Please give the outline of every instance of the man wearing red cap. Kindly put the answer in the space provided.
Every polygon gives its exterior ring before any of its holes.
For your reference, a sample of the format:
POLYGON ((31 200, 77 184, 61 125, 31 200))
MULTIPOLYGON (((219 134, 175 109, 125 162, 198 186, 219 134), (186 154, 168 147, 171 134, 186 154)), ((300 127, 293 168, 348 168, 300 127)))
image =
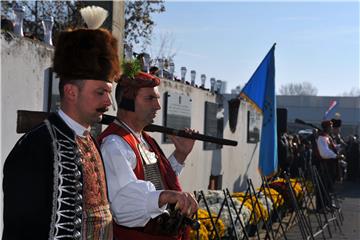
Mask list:
MULTIPOLYGON (((95 142, 88 133, 92 124, 100 121, 103 114, 111 104, 109 94, 112 88, 112 80, 118 79, 120 71, 117 50, 117 41, 110 32, 104 29, 78 29, 61 32, 56 43, 53 67, 60 79, 59 87, 61 103, 59 111, 50 115, 45 121, 24 135, 17 143, 5 161, 3 185, 4 195, 4 224, 3 239, 94 239, 113 240, 112 218, 108 200, 104 169, 101 157, 95 142)), ((94 17, 99 16, 104 20, 106 17, 103 9, 90 7, 81 10, 84 18, 83 13, 94 17)))
MULTIPOLYGON (((338 154, 336 146, 333 141, 330 135, 333 127, 333 123, 329 120, 324 120, 321 124, 323 131, 319 135, 317 141, 317 155, 320 161, 320 171, 322 179, 325 184, 326 189, 328 193, 334 193, 334 187, 336 176, 336 171, 337 161, 342 159, 345 157, 341 154, 338 154)), ((328 199, 324 198, 326 205, 332 206, 328 199)))
POLYGON ((118 107, 117 118, 99 137, 103 156, 109 190, 109 198, 114 219, 114 234, 116 239, 181 239, 181 231, 172 236, 155 231, 159 216, 165 212, 168 204, 176 204, 181 213, 186 216, 191 216, 197 209, 197 202, 191 194, 182 191, 177 177, 184 166, 184 161, 194 146, 194 140, 176 137, 171 137, 176 149, 170 157, 167 159, 153 138, 143 131, 144 127, 152 123, 157 111, 161 109, 159 101, 160 96, 157 87, 160 83, 160 79, 149 74, 140 72, 134 77, 122 76, 116 88, 116 99, 118 107))

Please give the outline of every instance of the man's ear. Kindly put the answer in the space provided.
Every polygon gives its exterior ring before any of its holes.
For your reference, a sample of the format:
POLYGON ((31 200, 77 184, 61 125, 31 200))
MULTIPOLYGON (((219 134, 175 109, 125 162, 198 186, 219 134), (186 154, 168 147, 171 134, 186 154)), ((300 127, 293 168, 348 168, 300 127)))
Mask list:
POLYGON ((76 85, 72 84, 65 84, 64 87, 64 97, 68 99, 73 101, 74 100, 77 98, 78 94, 78 89, 76 85))

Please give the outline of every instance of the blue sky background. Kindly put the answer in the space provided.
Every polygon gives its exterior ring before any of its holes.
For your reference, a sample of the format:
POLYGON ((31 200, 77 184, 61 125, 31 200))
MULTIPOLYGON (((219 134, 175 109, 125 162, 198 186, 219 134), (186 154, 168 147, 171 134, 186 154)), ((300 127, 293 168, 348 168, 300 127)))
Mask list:
POLYGON ((302 2, 291 2, 287 1, 277 2, 268 1, 262 2, 252 2, 234 1, 226 2, 204 1, 165 1, 166 12, 159 14, 154 14, 153 18, 156 23, 152 45, 148 50, 153 57, 157 56, 161 41, 167 39, 164 54, 168 56, 174 54, 176 74, 180 76, 180 66, 186 66, 188 70, 187 79, 191 70, 196 70, 197 74, 196 82, 200 82, 200 74, 205 73, 207 77, 207 88, 211 77, 227 81, 227 92, 239 85, 243 86, 247 82, 270 48, 276 42, 275 58, 276 70, 276 89, 286 83, 300 83, 306 81, 312 83, 318 90, 318 96, 335 96, 349 91, 353 88, 360 88, 359 63, 359 1, 345 2, 325 1, 317 2, 308 1, 302 2))

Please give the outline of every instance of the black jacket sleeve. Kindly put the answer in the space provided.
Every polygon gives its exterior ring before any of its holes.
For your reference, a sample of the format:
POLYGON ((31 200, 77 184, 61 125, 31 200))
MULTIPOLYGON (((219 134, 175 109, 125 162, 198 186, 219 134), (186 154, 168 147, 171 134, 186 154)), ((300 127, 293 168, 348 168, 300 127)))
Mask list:
POLYGON ((50 229, 53 198, 53 184, 54 168, 53 164, 54 160, 51 138, 44 124, 36 129, 24 135, 17 143, 5 161, 4 166, 3 190, 4 192, 4 224, 3 239, 48 239, 50 229))

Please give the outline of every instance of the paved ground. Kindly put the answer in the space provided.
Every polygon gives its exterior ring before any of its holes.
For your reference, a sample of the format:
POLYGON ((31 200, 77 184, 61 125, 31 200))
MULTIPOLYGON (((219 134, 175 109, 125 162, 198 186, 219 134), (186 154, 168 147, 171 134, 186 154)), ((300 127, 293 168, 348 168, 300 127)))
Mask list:
MULTIPOLYGON (((332 239, 329 234, 328 229, 325 229, 325 239, 342 240, 360 240, 360 181, 356 182, 345 182, 341 184, 336 184, 336 189, 339 195, 341 202, 342 211, 344 218, 343 224, 341 225, 342 233, 334 226, 335 222, 330 223, 330 229, 332 233, 332 239)), ((302 239, 301 233, 298 225, 294 225, 288 232, 287 237, 289 240, 302 239)), ((313 226, 315 226, 317 222, 315 217, 312 215, 311 221, 313 226)), ((324 239, 321 234, 314 239, 324 239)))

